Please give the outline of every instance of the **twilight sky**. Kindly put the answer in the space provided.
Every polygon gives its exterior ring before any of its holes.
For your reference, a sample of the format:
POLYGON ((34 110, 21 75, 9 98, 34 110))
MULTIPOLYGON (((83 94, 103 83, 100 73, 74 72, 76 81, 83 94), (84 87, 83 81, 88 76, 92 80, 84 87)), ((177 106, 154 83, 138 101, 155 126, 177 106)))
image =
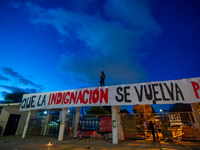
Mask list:
POLYGON ((99 86, 99 79, 101 70, 105 72, 106 78, 105 85, 112 85, 138 83, 142 82, 161 81, 186 78, 199 77, 200 75, 200 13, 200 0, 72 0, 58 0, 54 1, 44 0, 2 0, 0 3, 0 34, 0 100, 3 100, 5 95, 10 92, 17 89, 23 89, 30 93, 53 91, 99 86))

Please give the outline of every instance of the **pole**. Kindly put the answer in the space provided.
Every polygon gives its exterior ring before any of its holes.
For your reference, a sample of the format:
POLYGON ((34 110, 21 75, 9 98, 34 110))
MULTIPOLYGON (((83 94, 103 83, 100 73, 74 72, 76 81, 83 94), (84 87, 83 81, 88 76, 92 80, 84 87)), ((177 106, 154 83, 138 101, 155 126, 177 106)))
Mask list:
POLYGON ((65 106, 62 111, 62 115, 60 123, 59 133, 58 137, 58 141, 62 141, 63 140, 65 125, 66 115, 67 109, 65 106))
POLYGON ((190 113, 188 112, 189 117, 192 124, 192 126, 194 130, 196 137, 197 141, 199 141, 198 135, 197 135, 195 126, 194 125, 192 118, 190 113))
POLYGON ((198 131, 200 134, 200 116, 197 105, 196 103, 191 103, 192 108, 194 116, 195 121, 197 126, 198 131))
POLYGON ((119 140, 124 139, 122 132, 121 120, 120 107, 121 106, 116 106, 117 108, 117 119, 118 133, 118 139, 121 139, 119 140))
POLYGON ((48 121, 49 123, 50 114, 50 110, 48 110, 48 113, 45 120, 45 124, 44 129, 43 136, 47 135, 48 121))
POLYGON ((31 111, 29 111, 27 117, 25 126, 23 131, 22 138, 25 138, 27 131, 30 119, 31 115, 31 111))
POLYGON ((145 105, 143 105, 144 113, 144 133, 147 133, 147 127, 146 116, 145 105))
POLYGON ((117 106, 112 106, 112 138, 113 144, 118 144, 118 134, 117 119, 117 106))
POLYGON ((74 126, 74 137, 76 137, 77 133, 78 126, 80 114, 80 107, 77 107, 76 112, 76 114, 74 126))

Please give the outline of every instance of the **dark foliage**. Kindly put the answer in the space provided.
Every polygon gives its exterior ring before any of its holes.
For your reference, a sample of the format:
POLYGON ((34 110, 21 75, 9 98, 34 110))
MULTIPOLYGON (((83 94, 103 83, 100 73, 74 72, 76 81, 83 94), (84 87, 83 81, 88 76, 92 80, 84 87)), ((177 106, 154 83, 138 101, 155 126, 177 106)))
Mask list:
POLYGON ((29 94, 27 92, 20 90, 16 90, 11 93, 9 93, 5 96, 4 100, 6 101, 3 103, 19 103, 23 100, 22 99, 23 94, 29 94))
POLYGON ((112 109, 111 106, 102 106, 102 108, 103 108, 107 111, 108 111, 110 115, 112 113, 112 109))
POLYGON ((107 111, 102 107, 97 106, 95 107, 96 106, 92 107, 88 110, 87 109, 87 114, 109 114, 109 112, 107 111))
POLYGON ((188 112, 192 111, 191 105, 189 104, 174 104, 169 107, 169 112, 188 112))
POLYGON ((129 114, 129 111, 126 109, 120 110, 121 113, 125 113, 129 114))

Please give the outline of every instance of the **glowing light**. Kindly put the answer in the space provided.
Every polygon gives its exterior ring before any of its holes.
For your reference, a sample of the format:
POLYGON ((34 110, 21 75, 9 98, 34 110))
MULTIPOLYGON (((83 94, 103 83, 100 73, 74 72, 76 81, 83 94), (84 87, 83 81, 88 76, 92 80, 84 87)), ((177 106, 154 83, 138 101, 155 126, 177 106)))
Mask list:
POLYGON ((46 145, 50 146, 52 145, 50 141, 49 144, 46 145))

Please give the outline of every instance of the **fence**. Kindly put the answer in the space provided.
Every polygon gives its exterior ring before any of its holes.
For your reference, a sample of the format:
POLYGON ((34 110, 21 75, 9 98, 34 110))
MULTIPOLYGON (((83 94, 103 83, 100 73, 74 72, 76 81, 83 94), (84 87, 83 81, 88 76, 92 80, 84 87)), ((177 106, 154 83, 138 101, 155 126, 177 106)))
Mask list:
MULTIPOLYGON (((127 139, 153 139, 153 135, 149 125, 150 121, 152 121, 154 125, 155 137, 156 139, 167 140, 174 140, 172 139, 181 140, 199 140, 200 136, 199 137, 199 132, 197 128, 195 119, 194 118, 194 114, 191 112, 177 112, 173 113, 147 113, 143 114, 141 113, 135 114, 137 113, 131 114, 119 114, 121 119, 120 121, 121 125, 122 138, 127 139)), ((107 115, 92 115, 80 116, 79 122, 81 123, 82 129, 82 137, 103 138, 112 138, 112 118, 111 113, 107 115)), ((44 115, 35 118, 31 118, 29 125, 27 134, 43 135, 46 116, 44 115)), ((51 115, 48 124, 47 135, 52 136, 58 136, 59 126, 59 115, 51 115)), ((65 129, 64 136, 74 136, 74 129, 75 115, 67 115, 65 123, 65 129)))
POLYGON ((190 112, 182 112, 178 113, 171 113, 169 114, 169 120, 171 125, 169 128, 169 130, 171 130, 173 137, 173 138, 177 139, 188 140, 199 140, 200 136, 199 135, 199 131, 196 124, 195 117, 194 113, 190 112), (178 120, 176 120, 176 117, 179 113, 180 119, 178 120), (170 117, 174 117, 172 118, 170 118, 170 117), (177 124, 172 124, 175 123, 177 124))
POLYGON ((154 125, 156 139, 169 140, 174 140, 172 139, 181 140, 199 140, 200 137, 199 134, 194 117, 194 114, 191 112, 177 112, 173 113, 149 113, 141 115, 142 114, 134 114, 134 116, 136 120, 136 125, 137 131, 136 129, 137 134, 137 138, 149 139, 153 139, 152 132, 149 125, 149 122, 152 121, 154 125))

